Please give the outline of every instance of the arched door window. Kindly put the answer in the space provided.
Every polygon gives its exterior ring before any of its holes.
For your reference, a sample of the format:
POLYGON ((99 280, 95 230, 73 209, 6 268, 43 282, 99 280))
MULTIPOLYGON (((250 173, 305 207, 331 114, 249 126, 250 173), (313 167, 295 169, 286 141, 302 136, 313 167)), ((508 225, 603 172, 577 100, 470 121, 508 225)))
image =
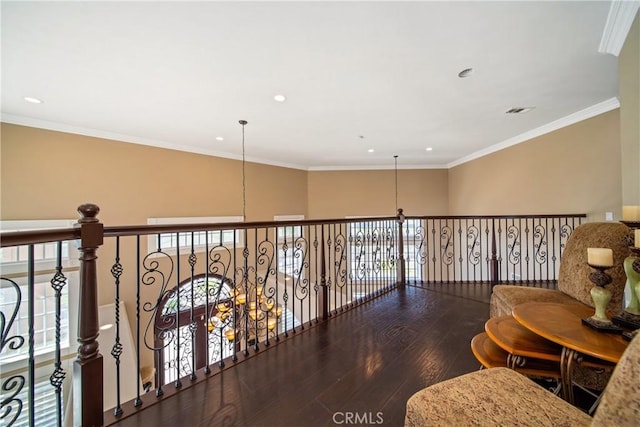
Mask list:
POLYGON ((155 352, 158 381, 163 385, 188 375, 197 370, 231 355, 233 350, 218 328, 213 327, 219 320, 218 303, 230 303, 233 285, 230 280, 219 275, 205 274, 186 279, 176 287, 166 292, 159 306, 154 323, 155 348, 160 350, 155 352))

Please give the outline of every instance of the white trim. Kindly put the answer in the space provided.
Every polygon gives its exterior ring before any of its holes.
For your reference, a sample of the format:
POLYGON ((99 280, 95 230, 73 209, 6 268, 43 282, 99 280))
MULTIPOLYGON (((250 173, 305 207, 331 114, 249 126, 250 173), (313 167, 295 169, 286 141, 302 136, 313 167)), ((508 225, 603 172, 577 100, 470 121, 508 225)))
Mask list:
POLYGON ((612 0, 607 19, 601 39, 598 53, 611 54, 618 57, 640 6, 640 0, 612 0))
MULTIPOLYGON (((78 221, 74 219, 62 219, 60 220, 0 220, 0 231, 8 233, 38 230, 44 230, 73 228, 78 221)), ((79 260, 78 245, 72 241, 63 241, 63 248, 66 248, 67 254, 62 256, 62 266, 66 271, 79 265, 79 260)), ((3 261, 0 257, 0 273, 4 275, 27 275, 27 260, 9 261, 3 261)), ((46 270, 52 270, 56 268, 56 258, 46 258, 44 259, 34 259, 34 266, 37 273, 46 270)), ((35 249, 45 245, 56 246, 57 242, 35 244, 35 249)), ((6 251, 13 247, 7 247, 6 251)), ((24 245, 18 245, 17 247, 26 246, 24 245)))
POLYGON ((304 215, 275 215, 274 217, 274 221, 295 221, 302 220, 306 219, 304 215))
MULTIPOLYGON (((619 100, 615 97, 607 100, 514 137, 446 164, 398 165, 398 170, 444 169, 448 169, 544 134, 612 110, 620 106, 619 100)), ((109 132, 83 128, 19 116, 3 114, 2 121, 8 123, 82 135, 113 140, 117 142, 125 142, 151 146, 237 160, 242 160, 241 156, 228 153, 199 149, 193 147, 166 142, 140 138, 109 132)), ((304 166, 251 157, 247 157, 245 161, 280 167, 309 171, 394 170, 395 166, 391 164, 383 165, 304 166)), ((638 3, 638 1, 628 2, 622 1, 622 3, 638 3)))
POLYGON ((468 155, 452 162, 447 165, 449 169, 462 164, 526 141, 557 130, 579 122, 610 111, 620 107, 619 100, 615 97, 559 119, 514 137, 468 155))
MULTIPOLYGON (((286 235, 287 231, 298 232, 301 236, 303 233, 303 229, 302 225, 288 225, 284 226, 276 226, 276 235, 278 239, 279 243, 279 252, 282 248, 282 245, 286 243, 290 243, 293 241, 293 237, 286 235)), ((300 221, 305 219, 305 216, 300 214, 296 215, 274 215, 274 221, 300 221)))
POLYGON ((0 231, 7 232, 11 232, 54 229, 61 228, 73 228, 78 221, 74 219, 63 219, 59 220, 0 220, 0 231))
POLYGON ((194 224, 217 223, 223 223, 244 222, 244 216, 211 216, 207 217, 167 217, 147 218, 147 224, 151 225, 194 224))
MULTIPOLYGON (((347 170, 345 171, 358 170, 395 170, 395 165, 354 165, 350 166, 346 166, 311 166, 306 169, 309 171, 340 171, 347 170)), ((398 170, 406 170, 429 169, 447 169, 447 164, 428 164, 426 165, 398 165, 398 170)))
MULTIPOLYGON (((229 159, 238 160, 242 160, 242 155, 190 146, 172 142, 133 136, 107 131, 70 125, 27 117, 3 113, 1 117, 1 121, 6 123, 38 128, 86 136, 136 144, 168 149, 229 159)), ((275 166, 303 170, 307 170, 307 167, 301 165, 293 164, 254 157, 246 156, 245 161, 275 166)))
MULTIPOLYGON (((244 222, 244 216, 217 216, 213 217, 209 217, 169 217, 147 218, 147 224, 152 225, 179 225, 184 224, 233 223, 244 222)), ((149 254, 153 257, 159 255, 157 252, 158 248, 157 238, 150 236, 147 239, 147 246, 149 254)), ((236 248, 242 248, 245 246, 244 237, 244 233, 241 233, 239 229, 229 229, 220 231, 230 231, 234 232, 236 248)), ((162 252, 171 256, 177 255, 177 247, 171 246, 172 247, 162 248, 162 252)), ((194 251, 199 253, 206 250, 206 245, 200 244, 193 247, 194 251)), ((191 251, 191 245, 186 246, 180 246, 181 250, 191 251)), ((229 248, 232 247, 225 242, 221 242, 222 246, 229 248)), ((169 234, 175 233, 160 233, 160 235, 169 234)))

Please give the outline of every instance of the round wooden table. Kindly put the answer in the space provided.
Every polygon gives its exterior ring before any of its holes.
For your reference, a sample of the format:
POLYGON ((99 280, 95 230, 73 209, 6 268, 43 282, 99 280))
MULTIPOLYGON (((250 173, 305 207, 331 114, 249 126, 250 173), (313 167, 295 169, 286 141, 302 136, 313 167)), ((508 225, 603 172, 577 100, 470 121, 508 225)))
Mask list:
POLYGON ((616 364, 629 343, 618 334, 600 332, 582 324, 582 319, 593 315, 594 309, 586 306, 551 303, 530 302, 518 305, 513 310, 513 317, 522 325, 531 331, 540 336, 562 346, 562 352, 560 362, 561 377, 563 386, 563 394, 568 402, 574 404, 572 371, 574 362, 581 364, 585 355, 600 360, 616 364))
POLYGON ((492 341, 507 353, 506 364, 510 368, 530 376, 536 376, 559 379, 561 377, 559 368, 562 346, 545 339, 524 327, 511 316, 501 316, 490 318, 485 324, 485 332, 492 341))

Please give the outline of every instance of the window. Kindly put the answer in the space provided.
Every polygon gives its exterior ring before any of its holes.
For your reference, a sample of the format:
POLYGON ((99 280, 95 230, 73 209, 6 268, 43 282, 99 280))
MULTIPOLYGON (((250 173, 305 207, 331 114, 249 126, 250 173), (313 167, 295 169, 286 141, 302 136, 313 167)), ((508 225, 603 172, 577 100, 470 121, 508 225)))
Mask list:
MULTIPOLYGON (((15 246, 13 247, 0 248, 0 272, 3 276, 10 275, 26 275, 27 270, 28 252, 28 246, 15 246)), ((39 230, 62 228, 72 228, 78 221, 70 219, 71 220, 0 221, 0 229, 4 232, 13 232, 39 230)), ((38 271, 55 269, 58 252, 57 248, 58 242, 47 243, 34 245, 34 254, 35 270, 38 271)), ((63 241, 61 251, 63 267, 67 268, 79 265, 79 256, 77 247, 73 242, 63 241)))
POLYGON ((364 217, 347 217, 351 218, 363 218, 363 222, 352 222, 348 224, 349 230, 349 253, 350 279, 355 280, 363 280, 384 275, 392 275, 396 272, 397 246, 397 225, 395 221, 369 221, 364 217))
MULTIPOLYGON (((277 227, 278 257, 278 272, 291 276, 300 274, 303 262, 302 256, 299 253, 300 251, 296 249, 295 240, 303 236, 303 227, 300 225, 289 225, 285 226, 277 227)), ((304 215, 279 215, 274 217, 274 221, 299 221, 304 220, 304 215)))
MULTIPOLYGON (((69 283, 77 283, 78 258, 79 254, 75 242, 66 241, 40 244, 34 245, 34 264, 35 268, 34 287, 34 350, 37 357, 55 351, 55 332, 56 294, 51 282, 54 276, 58 257, 60 255, 65 281, 61 291, 61 310, 60 314, 61 330, 60 344, 62 349, 69 348, 70 341, 69 306, 70 291, 77 293, 77 287, 69 283)), ((29 294, 27 272, 28 246, 0 248, 0 271, 2 278, 0 282, 0 308, 8 323, 17 307, 17 312, 7 336, 20 336, 25 338, 25 343, 17 349, 3 352, 0 356, 0 360, 4 363, 17 362, 28 358, 28 324, 29 294)), ((65 228, 73 227, 75 220, 40 220, 38 221, 1 221, 0 226, 3 231, 25 231, 42 229, 65 228)))
MULTIPOLYGON (((24 278, 10 280, 18 286, 16 287, 10 284, 7 279, 2 279, 0 290, 0 311, 9 318, 14 312, 19 301, 18 311, 14 321, 8 333, 9 337, 18 336, 26 338, 24 344, 15 350, 3 351, 0 355, 0 362, 7 363, 27 359, 29 350, 28 341, 28 311, 29 307, 28 294, 28 286, 24 278)), ((42 276, 38 276, 34 285, 34 352, 36 356, 55 351, 55 326, 56 304, 55 292, 48 278, 42 276)), ((61 328, 60 347, 64 349, 69 347, 69 285, 67 284, 61 289, 61 310, 60 314, 61 328)))
MULTIPOLYGON (((398 242, 397 229, 397 224, 395 220, 389 224, 385 223, 362 221, 364 222, 354 222, 349 224, 350 272, 352 279, 365 279, 369 273, 381 272, 391 274, 396 271, 398 251, 397 246, 398 242)), ((405 219, 403 227, 405 268, 407 277, 413 280, 422 280, 422 266, 417 258, 425 251, 422 247, 423 242, 416 237, 424 232, 421 220, 416 219, 405 219)), ((347 217, 351 218, 361 218, 359 217, 347 217)))
MULTIPOLYGON (((173 254, 179 248, 182 253, 191 251, 192 241, 195 252, 201 252, 205 250, 208 242, 210 249, 219 246, 231 248, 235 246, 236 248, 244 246, 244 233, 240 230, 224 230, 172 233, 162 233, 155 236, 151 235, 148 238, 148 246, 149 254, 161 250, 166 253, 173 254)), ((156 218, 148 218, 147 223, 151 225, 162 224, 187 224, 222 223, 243 222, 243 216, 220 216, 218 217, 178 217, 156 218)))
POLYGON ((163 385, 188 375, 194 369, 192 355, 195 355, 196 363, 195 369, 199 369, 208 364, 215 363, 233 354, 233 345, 223 338, 225 329, 233 328, 233 315, 229 315, 226 311, 219 312, 219 303, 230 301, 232 293, 232 285, 229 280, 217 275, 204 276, 198 275, 192 279, 188 279, 179 285, 179 296, 176 288, 167 292, 161 303, 155 323, 156 348, 162 348, 161 352, 156 354, 160 366, 162 366, 161 378, 163 385), (194 324, 189 324, 192 313, 196 320, 194 324), (192 339, 192 326, 194 334, 192 339))
POLYGON ((423 272, 423 265, 426 260, 427 250, 424 246, 425 242, 423 240, 425 236, 424 222, 418 219, 406 219, 403 226, 404 240, 404 245, 405 273, 408 280, 422 280, 423 272))

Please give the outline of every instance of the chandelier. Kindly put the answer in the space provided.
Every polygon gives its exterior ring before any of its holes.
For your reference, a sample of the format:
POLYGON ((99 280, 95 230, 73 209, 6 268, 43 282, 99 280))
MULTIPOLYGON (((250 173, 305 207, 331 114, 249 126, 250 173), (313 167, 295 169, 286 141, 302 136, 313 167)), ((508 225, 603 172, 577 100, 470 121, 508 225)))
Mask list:
MULTIPOLYGON (((248 347, 253 346, 257 351, 259 342, 267 342, 276 336, 276 330, 283 312, 283 306, 276 303, 274 298, 269 298, 264 295, 263 288, 251 285, 245 286, 241 284, 234 289, 232 298, 217 303, 214 308, 215 314, 210 319, 207 326, 209 333, 218 333, 225 336, 231 349, 235 345, 236 352, 240 350, 248 356, 248 347)), ((236 360, 235 351, 231 359, 236 360)))
MULTIPOLYGON (((247 233, 245 228, 243 258, 242 266, 236 268, 235 275, 237 279, 230 293, 231 297, 220 298, 221 293, 217 291, 217 299, 211 310, 206 326, 209 333, 225 337, 232 352, 232 360, 237 360, 236 353, 241 350, 246 357, 249 353, 248 348, 252 345, 257 352, 259 341, 269 345, 269 340, 277 337, 277 330, 283 311, 282 305, 277 303, 273 293, 265 296, 265 288, 268 276, 275 272, 269 267, 263 277, 258 277, 253 266, 249 266, 248 260, 249 256, 247 233), (256 280, 249 280, 255 276, 256 280)), ((242 127, 242 198, 243 220, 246 221, 246 190, 245 125, 249 122, 240 119, 239 123, 242 127)), ((219 365, 224 366, 222 358, 219 365)))

